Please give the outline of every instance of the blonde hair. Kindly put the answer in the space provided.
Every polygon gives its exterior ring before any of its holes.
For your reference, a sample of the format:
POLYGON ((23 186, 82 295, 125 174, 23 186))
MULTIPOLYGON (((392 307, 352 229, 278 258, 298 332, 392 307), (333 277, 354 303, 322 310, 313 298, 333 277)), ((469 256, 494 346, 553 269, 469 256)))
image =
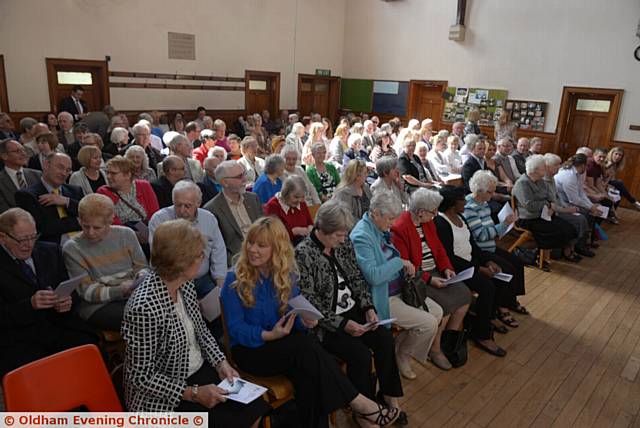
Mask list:
POLYGON ((101 218, 104 224, 111 225, 112 223, 114 211, 114 204, 112 200, 105 195, 96 193, 91 193, 81 199, 78 205, 78 216, 82 219, 96 218, 101 218))
POLYGON ((621 147, 612 147, 607 154, 605 164, 607 168, 613 168, 616 173, 622 170, 624 167, 625 162, 624 151, 621 147), (613 160, 613 153, 622 153, 622 158, 617 164, 613 160))
POLYGON ((254 291, 259 277, 259 269, 251 265, 248 258, 248 246, 253 243, 270 246, 272 250, 271 258, 268 262, 272 277, 272 284, 280 305, 279 310, 283 315, 288 305, 288 301, 293 287, 291 274, 297 271, 293 250, 287 229, 277 217, 262 217, 254 222, 250 227, 243 242, 236 266, 236 281, 233 285, 245 307, 254 307, 255 303, 254 291))
POLYGON ((362 175, 366 175, 367 169, 365 162, 357 159, 351 159, 344 170, 342 178, 339 184, 338 183, 338 188, 349 186, 355 182, 356 178, 362 175))
POLYGON ((319 142, 323 139, 318 139, 318 137, 322 137, 324 130, 324 125, 320 122, 314 122, 310 125, 309 134, 309 138, 311 142, 319 142))
POLYGON ((205 247, 205 239, 201 233, 187 220, 179 219, 162 223, 154 232, 151 253, 151 264, 158 274, 165 280, 173 280, 178 278, 180 274, 189 268, 201 255, 205 247))
POLYGON ((108 161, 106 165, 107 167, 112 166, 118 169, 121 173, 126 174, 131 174, 131 178, 133 179, 133 175, 135 170, 135 166, 133 162, 129 158, 118 155, 108 161))
POLYGON ((91 146, 83 146, 79 151, 77 155, 77 159, 80 164, 84 167, 88 167, 90 160, 97 156, 101 157, 101 151, 98 147, 89 145, 91 146))
POLYGON ((344 136, 348 136, 349 131, 349 127, 345 124, 340 124, 336 129, 334 135, 340 137, 344 138, 344 136))

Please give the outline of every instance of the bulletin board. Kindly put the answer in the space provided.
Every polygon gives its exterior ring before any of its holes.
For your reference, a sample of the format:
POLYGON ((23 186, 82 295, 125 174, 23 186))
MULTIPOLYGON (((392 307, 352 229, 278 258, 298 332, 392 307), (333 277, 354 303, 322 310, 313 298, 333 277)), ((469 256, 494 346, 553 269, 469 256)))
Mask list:
POLYGON ((407 107, 409 86, 409 82, 385 81, 374 81, 373 88, 373 103, 372 112, 376 113, 393 115, 398 116, 405 116, 407 113, 407 107))
POLYGON ((520 129, 529 129, 537 131, 544 131, 544 127, 546 114, 548 103, 546 102, 531 101, 525 100, 506 100, 505 108, 509 113, 509 117, 510 121, 517 123, 520 129))
POLYGON ((508 90, 496 89, 453 87, 448 87, 446 91, 446 101, 442 119, 446 122, 466 121, 469 111, 473 108, 480 110, 480 116, 479 125, 492 126, 500 115, 504 109, 508 94, 508 90))
POLYGON ((350 110, 356 112, 369 112, 372 110, 373 100, 373 80, 353 79, 341 79, 340 109, 345 110, 350 110))

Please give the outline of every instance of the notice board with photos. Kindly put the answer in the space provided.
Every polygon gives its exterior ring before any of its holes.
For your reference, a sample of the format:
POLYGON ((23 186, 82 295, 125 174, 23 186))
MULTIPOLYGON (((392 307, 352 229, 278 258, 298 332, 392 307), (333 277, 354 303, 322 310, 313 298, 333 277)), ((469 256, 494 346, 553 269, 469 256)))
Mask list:
POLYGON ((508 90, 498 89, 472 88, 463 87, 448 87, 445 93, 445 105, 442 120, 446 122, 466 121, 468 114, 471 109, 478 109, 480 113, 479 125, 489 126, 493 126, 505 107, 508 94, 508 90))
POLYGON ((544 102, 521 100, 507 100, 504 108, 508 111, 510 120, 513 122, 517 123, 520 129, 529 129, 537 131, 544 131, 545 120, 548 103, 544 102))

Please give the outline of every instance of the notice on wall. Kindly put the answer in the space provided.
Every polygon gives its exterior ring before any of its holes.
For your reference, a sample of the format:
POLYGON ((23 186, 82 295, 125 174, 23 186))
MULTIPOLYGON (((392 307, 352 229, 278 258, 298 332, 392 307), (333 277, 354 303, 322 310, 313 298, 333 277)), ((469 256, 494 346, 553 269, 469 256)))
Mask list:
POLYGON ((195 34, 168 32, 168 59, 174 59, 195 60, 195 34))

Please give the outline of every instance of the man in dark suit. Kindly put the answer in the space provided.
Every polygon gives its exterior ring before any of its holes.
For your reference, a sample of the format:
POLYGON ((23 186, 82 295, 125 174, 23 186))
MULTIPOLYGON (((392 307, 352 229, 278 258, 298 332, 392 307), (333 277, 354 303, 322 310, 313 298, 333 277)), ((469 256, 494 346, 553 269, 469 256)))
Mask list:
POLYGON ((250 192, 245 192, 246 180, 246 172, 243 166, 236 161, 231 160, 222 162, 215 170, 215 174, 223 190, 203 207, 215 215, 227 249, 227 262, 230 267, 234 256, 239 253, 244 238, 251 224, 257 219, 263 215, 262 207, 257 195, 250 192))
POLYGON ((68 155, 54 152, 44 160, 42 179, 34 185, 18 191, 15 197, 17 205, 30 213, 34 218, 42 240, 60 244, 62 238, 65 242, 70 236, 69 234, 80 230, 78 219, 78 204, 84 195, 80 187, 66 184, 66 180, 71 172, 71 160, 68 155))
POLYGON ((10 139, 0 140, 0 158, 6 167, 0 171, 0 214, 11 208, 16 206, 15 195, 19 189, 24 189, 39 182, 41 175, 40 171, 33 170, 25 167, 28 160, 26 153, 22 145, 15 140, 10 139))
POLYGON ((222 186, 217 181, 215 177, 215 170, 221 162, 220 158, 213 156, 215 157, 206 158, 204 162, 205 175, 203 179, 200 183, 197 183, 201 190, 202 194, 202 206, 203 206, 217 195, 222 190, 222 186))
POLYGON ((476 171, 486 169, 485 164, 484 157, 486 149, 486 143, 482 140, 476 140, 467 144, 470 152, 470 155, 464 164, 462 170, 462 176, 464 183, 466 194, 471 193, 469 186, 470 179, 476 171))
POLYGON ((154 180, 150 183, 156 195, 160 208, 164 208, 173 205, 172 200, 172 191, 175 183, 185 178, 185 163, 181 158, 175 155, 169 155, 162 163, 162 168, 164 175, 154 180))
POLYGON ((15 133, 15 127, 13 122, 11 118, 8 113, 0 112, 0 141, 9 138, 18 140, 18 136, 15 133))
POLYGON ((68 112, 73 115, 75 121, 78 121, 85 117, 88 113, 87 103, 82 98, 84 91, 83 87, 79 85, 75 85, 72 89, 70 96, 62 99, 59 106, 59 111, 64 111, 68 112))
POLYGON ((13 208, 0 215, 0 274, 3 279, 0 289, 0 377, 12 370, 25 364, 72 347, 93 343, 97 345, 97 336, 71 310, 73 302, 71 297, 59 298, 53 290, 68 277, 59 247, 55 244, 46 242, 36 242, 37 238, 35 222, 29 213, 19 208, 13 208))

